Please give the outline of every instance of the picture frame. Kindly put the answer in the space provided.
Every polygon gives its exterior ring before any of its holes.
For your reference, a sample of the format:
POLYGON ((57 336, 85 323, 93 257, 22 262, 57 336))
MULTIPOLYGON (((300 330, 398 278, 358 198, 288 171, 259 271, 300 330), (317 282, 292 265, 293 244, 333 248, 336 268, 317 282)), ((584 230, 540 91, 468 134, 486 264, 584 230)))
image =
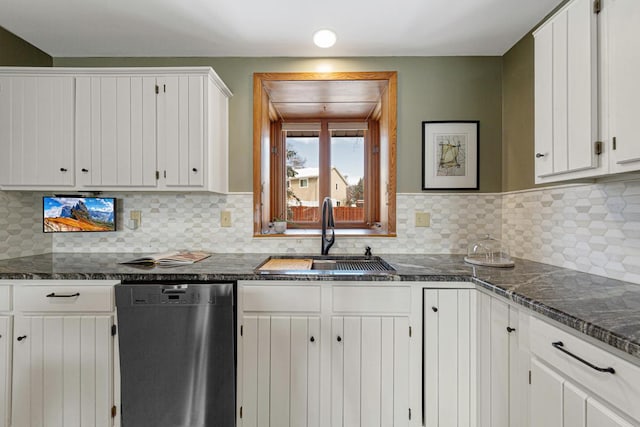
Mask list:
POLYGON ((479 189, 479 120, 462 120, 458 121, 422 121, 422 190, 457 190, 462 189, 475 190, 479 189))

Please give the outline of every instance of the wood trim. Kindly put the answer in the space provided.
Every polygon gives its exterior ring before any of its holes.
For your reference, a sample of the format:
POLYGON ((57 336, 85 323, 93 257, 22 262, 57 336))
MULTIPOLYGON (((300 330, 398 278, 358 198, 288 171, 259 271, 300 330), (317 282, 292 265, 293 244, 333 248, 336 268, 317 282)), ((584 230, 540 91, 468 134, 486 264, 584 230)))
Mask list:
POLYGON ((277 73, 254 73, 254 84, 257 77, 260 81, 260 82, 270 80, 310 81, 316 80, 319 81, 344 80, 385 80, 390 81, 395 78, 397 79, 397 72, 393 71, 383 71, 381 72, 341 72, 321 73, 311 72, 291 73, 287 72, 277 73))
POLYGON ((388 119, 389 143, 388 164, 389 172, 388 195, 388 205, 387 232, 392 235, 396 235, 396 204, 397 182, 397 73, 393 73, 389 78, 388 91, 388 119))
MULTIPOLYGON (((253 201, 254 235, 261 234, 262 228, 262 221, 261 208, 262 204, 261 177, 261 171, 262 167, 261 163, 262 155, 261 145, 262 133, 262 127, 261 125, 263 117, 262 104, 262 92, 263 94, 262 78, 258 75, 254 73, 253 84, 253 175, 253 190, 254 194, 253 201)), ((263 113, 268 115, 268 112, 263 113)))

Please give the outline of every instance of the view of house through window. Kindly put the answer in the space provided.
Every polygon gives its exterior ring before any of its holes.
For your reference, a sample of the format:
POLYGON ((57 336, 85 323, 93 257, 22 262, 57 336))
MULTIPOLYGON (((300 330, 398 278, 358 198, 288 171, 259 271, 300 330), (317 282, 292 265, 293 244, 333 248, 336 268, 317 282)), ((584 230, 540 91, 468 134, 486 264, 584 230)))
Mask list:
POLYGON ((286 197, 287 209, 287 221, 299 223, 317 222, 320 218, 319 211, 319 131, 285 131, 287 193, 286 197))
POLYGON ((332 199, 334 210, 334 219, 336 223, 353 223, 362 224, 365 220, 364 206, 365 182, 365 141, 364 134, 365 122, 354 125, 339 124, 335 127, 351 127, 357 129, 331 129, 331 123, 327 129, 328 134, 321 137, 321 131, 309 130, 283 131, 286 145, 286 177, 287 183, 286 208, 288 221, 300 225, 312 225, 320 221, 320 207, 323 199, 328 196, 332 199), (322 152, 326 153, 329 161, 324 164, 320 161, 322 152), (327 141, 323 147, 320 141, 327 141))

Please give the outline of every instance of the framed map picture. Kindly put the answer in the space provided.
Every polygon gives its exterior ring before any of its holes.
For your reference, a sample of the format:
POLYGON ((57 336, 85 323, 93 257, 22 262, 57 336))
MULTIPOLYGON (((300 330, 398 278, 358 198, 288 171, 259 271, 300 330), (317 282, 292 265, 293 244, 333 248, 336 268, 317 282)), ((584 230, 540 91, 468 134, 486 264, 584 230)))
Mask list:
POLYGON ((422 165, 423 179, 422 190, 471 189, 479 189, 478 170, 479 121, 422 121, 423 148, 422 165))

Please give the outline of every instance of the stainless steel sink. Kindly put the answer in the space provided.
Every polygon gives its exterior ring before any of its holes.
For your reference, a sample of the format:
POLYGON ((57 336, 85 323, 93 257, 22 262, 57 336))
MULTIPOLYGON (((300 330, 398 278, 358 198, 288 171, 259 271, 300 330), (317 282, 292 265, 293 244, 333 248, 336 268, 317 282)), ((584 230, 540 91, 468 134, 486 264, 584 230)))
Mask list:
POLYGON ((256 273, 261 274, 280 274, 303 275, 307 274, 316 275, 388 275, 393 274, 397 271, 380 257, 374 256, 352 256, 348 255, 316 256, 283 256, 272 256, 268 258, 255 269, 256 273), (310 259, 312 262, 310 269, 301 270, 297 269, 262 269, 261 267, 273 259, 292 259, 296 260, 303 259, 310 259))

